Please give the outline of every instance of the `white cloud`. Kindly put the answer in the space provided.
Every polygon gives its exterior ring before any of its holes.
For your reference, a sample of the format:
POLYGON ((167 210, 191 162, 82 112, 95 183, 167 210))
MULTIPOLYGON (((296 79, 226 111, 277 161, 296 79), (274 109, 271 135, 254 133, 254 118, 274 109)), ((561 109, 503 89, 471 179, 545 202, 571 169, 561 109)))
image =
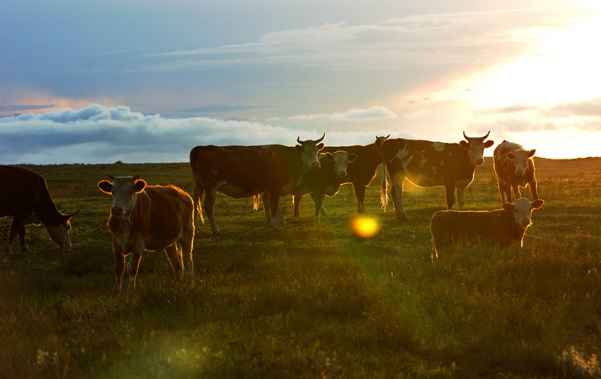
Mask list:
POLYGON ((348 111, 340 113, 325 113, 302 115, 297 115, 289 117, 290 120, 307 121, 319 120, 340 121, 368 121, 386 119, 395 119, 399 117, 396 114, 387 108, 379 106, 374 106, 366 109, 349 109, 348 111))
MULTIPOLYGON (((40 114, 26 114, 0 118, 0 149, 5 164, 27 163, 40 164, 67 163, 108 163, 120 160, 126 162, 174 162, 187 161, 189 152, 195 145, 258 145, 276 143, 290 146, 295 144, 297 137, 303 139, 317 139, 324 133, 320 130, 297 131, 252 121, 228 121, 202 117, 170 119, 155 115, 144 115, 125 106, 109 107, 93 104, 78 110, 54 110, 40 114)), ((335 145, 346 143, 353 144, 367 144, 373 141, 376 131, 347 133, 327 133, 325 143, 335 145)), ((376 107, 358 113, 348 112, 348 117, 356 117, 360 114, 369 115, 387 114, 386 110, 376 107)))

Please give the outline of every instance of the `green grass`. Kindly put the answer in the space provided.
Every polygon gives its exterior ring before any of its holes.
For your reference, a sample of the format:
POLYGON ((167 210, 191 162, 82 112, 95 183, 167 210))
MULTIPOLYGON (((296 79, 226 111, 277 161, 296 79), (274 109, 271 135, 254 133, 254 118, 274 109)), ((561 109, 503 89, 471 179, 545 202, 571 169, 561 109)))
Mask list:
MULTIPOLYGON (((601 159, 551 161, 537 158, 540 197, 546 200, 543 212, 535 212, 522 247, 501 248, 479 244, 457 247, 432 264, 429 225, 431 214, 445 205, 443 188, 422 189, 406 183, 405 205, 410 221, 397 222, 391 205, 385 214, 379 207, 379 176, 367 190, 367 214, 380 220, 382 231, 370 240, 353 236, 349 224, 357 209, 351 186, 344 186, 337 196, 324 201, 329 214, 316 228, 312 222, 313 204, 308 195, 301 206, 301 219, 293 220, 290 198, 283 200, 287 224, 283 231, 269 230, 262 211, 252 211, 252 199, 232 199, 219 194, 215 210, 222 237, 211 236, 209 224, 197 224, 194 254, 196 270, 194 286, 176 284, 164 252, 147 252, 141 261, 136 292, 111 296, 114 274, 107 219, 112 199, 96 188, 97 182, 111 175, 140 175, 150 184, 176 184, 191 193, 191 176, 187 164, 29 166, 46 177, 51 192, 60 209, 70 212, 82 208, 73 220, 72 249, 60 253, 42 227, 28 227, 28 241, 33 253, 21 254, 18 242, 11 256, 0 259, 0 378, 113 378, 122 377, 167 378, 236 377, 261 378, 326 378, 600 377, 601 371, 595 364, 601 342, 601 241, 599 234, 601 159)), ((496 209, 500 204, 490 158, 466 193, 466 209, 496 209)), ((11 219, 1 219, 0 238, 5 244, 11 219)))

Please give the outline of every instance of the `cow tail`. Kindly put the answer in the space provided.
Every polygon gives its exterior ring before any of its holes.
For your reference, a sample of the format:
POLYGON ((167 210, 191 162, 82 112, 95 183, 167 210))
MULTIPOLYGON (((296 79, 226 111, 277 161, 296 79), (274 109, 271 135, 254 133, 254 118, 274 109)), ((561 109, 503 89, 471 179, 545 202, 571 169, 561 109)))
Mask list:
POLYGON ((257 194, 253 196, 254 200, 253 205, 253 210, 259 210, 260 194, 257 194))
POLYGON ((195 164, 195 160, 193 156, 194 149, 192 150, 190 158, 190 162, 191 166, 193 182, 193 195, 195 222, 196 215, 200 216, 200 220, 204 225, 204 220, 201 207, 201 203, 203 191, 203 188, 199 174, 195 164))
POLYGON ((381 205, 384 212, 386 212, 386 210, 388 203, 388 198, 387 189, 388 185, 386 175, 386 166, 384 162, 382 162, 383 172, 382 176, 381 191, 381 205))

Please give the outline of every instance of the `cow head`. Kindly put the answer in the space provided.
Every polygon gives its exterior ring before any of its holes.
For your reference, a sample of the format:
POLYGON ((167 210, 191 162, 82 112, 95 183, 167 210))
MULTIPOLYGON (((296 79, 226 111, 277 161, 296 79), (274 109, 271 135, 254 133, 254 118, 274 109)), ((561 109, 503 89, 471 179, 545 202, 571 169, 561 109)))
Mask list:
POLYGON ((525 198, 521 198, 516 200, 515 204, 505 203, 502 205, 503 209, 507 211, 513 212, 515 224, 524 231, 531 225, 531 213, 533 209, 540 209, 544 203, 544 200, 538 199, 532 202, 525 198))
POLYGON ((387 136, 376 136, 375 144, 377 148, 380 148, 383 142, 387 140, 390 136, 390 134, 387 136))
POLYGON ((137 194, 143 191, 146 186, 146 181, 139 179, 139 175, 134 177, 113 177, 109 175, 109 178, 114 181, 112 182, 105 180, 100 181, 98 184, 99 189, 104 192, 113 196, 113 204, 111 210, 111 217, 123 217, 124 220, 128 222, 134 210, 137 198, 137 194))
MULTIPOLYGON (((64 249, 69 248, 72 244, 70 238, 69 232, 71 227, 70 219, 80 211, 78 210, 71 214, 60 214, 59 219, 59 224, 55 225, 49 224, 45 224, 47 230, 49 235, 54 242, 58 245, 60 249, 64 249)), ((37 217, 34 213, 30 221, 35 222, 37 217)))
POLYGON ((358 156, 354 153, 349 153, 346 151, 340 150, 333 153, 326 153, 330 156, 334 163, 334 167, 335 171, 339 178, 344 178, 347 174, 348 164, 354 161, 358 156))
POLYGON ((512 152, 507 153, 506 156, 514 161, 515 165, 515 172, 516 176, 521 177, 525 175, 528 165, 528 159, 534 156, 536 151, 535 149, 529 151, 525 150, 516 150, 512 152))
POLYGON ((467 137, 464 131, 463 135, 465 139, 464 141, 460 141, 460 146, 468 151, 469 157, 474 168, 484 163, 483 157, 484 149, 491 147, 495 142, 491 140, 484 142, 490 133, 490 131, 483 137, 467 137))
POLYGON ((303 165, 309 169, 319 169, 320 165, 318 158, 318 152, 323 149, 324 145, 323 143, 319 143, 325 138, 325 134, 319 139, 314 141, 312 140, 301 141, 299 136, 297 139, 298 144, 294 147, 301 153, 301 157, 303 165))

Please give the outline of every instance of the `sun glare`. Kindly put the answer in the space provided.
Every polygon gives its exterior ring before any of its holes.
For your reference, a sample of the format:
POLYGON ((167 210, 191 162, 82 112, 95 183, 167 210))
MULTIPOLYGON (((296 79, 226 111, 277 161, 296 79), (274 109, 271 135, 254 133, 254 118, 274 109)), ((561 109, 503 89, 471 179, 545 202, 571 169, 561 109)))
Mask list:
POLYGON ((500 64, 487 71, 461 81, 457 87, 468 87, 474 90, 474 99, 483 107, 522 103, 542 105, 548 105, 561 102, 592 98, 601 96, 601 76, 597 74, 601 61, 601 51, 596 48, 596 40, 601 33, 601 16, 590 16, 578 24, 566 26, 560 31, 552 31, 529 53, 516 61, 500 64))
POLYGON ((354 218, 351 222, 351 228, 354 234, 362 238, 370 238, 374 236, 379 232, 380 226, 377 220, 371 217, 363 216, 359 216, 354 218))

